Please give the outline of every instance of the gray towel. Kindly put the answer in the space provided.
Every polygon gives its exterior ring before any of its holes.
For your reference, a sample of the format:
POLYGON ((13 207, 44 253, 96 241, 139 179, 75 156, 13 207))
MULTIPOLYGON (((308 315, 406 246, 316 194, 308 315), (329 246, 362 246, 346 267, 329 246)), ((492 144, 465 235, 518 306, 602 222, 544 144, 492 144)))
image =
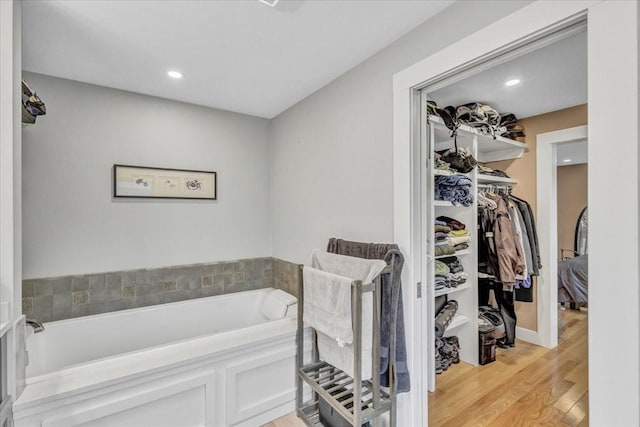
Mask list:
POLYGON ((408 369, 404 325, 403 305, 401 289, 401 274, 404 262, 404 258, 396 244, 385 244, 354 242, 335 238, 331 238, 328 243, 327 252, 368 259, 382 259, 389 265, 394 265, 393 272, 382 276, 382 289, 381 304, 382 308, 381 319, 380 352, 381 382, 382 386, 389 386, 389 371, 390 345, 393 336, 395 336, 396 384, 398 393, 410 391, 410 378, 408 369), (395 331, 391 331, 391 323, 393 318, 397 319, 395 331))

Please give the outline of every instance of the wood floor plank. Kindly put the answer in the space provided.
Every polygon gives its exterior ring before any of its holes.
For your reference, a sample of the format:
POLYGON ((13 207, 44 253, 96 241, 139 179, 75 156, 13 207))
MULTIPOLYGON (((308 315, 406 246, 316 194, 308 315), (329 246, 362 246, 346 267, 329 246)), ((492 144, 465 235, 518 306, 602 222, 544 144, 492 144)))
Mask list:
POLYGON ((579 380, 588 376, 588 359, 584 359, 575 369, 566 376, 566 380, 567 379, 571 381, 576 382, 579 380))
POLYGON ((272 421, 262 426, 263 427, 306 427, 306 424, 296 416, 295 412, 291 413, 286 415, 282 417, 272 421))
POLYGON ((587 393, 588 389, 588 380, 586 376, 583 378, 579 378, 575 384, 552 406, 564 412, 568 412, 576 403, 580 399, 587 393))
POLYGON ((588 392, 585 392, 581 397, 575 404, 565 415, 562 420, 564 422, 571 426, 578 426, 581 422, 588 414, 588 392))

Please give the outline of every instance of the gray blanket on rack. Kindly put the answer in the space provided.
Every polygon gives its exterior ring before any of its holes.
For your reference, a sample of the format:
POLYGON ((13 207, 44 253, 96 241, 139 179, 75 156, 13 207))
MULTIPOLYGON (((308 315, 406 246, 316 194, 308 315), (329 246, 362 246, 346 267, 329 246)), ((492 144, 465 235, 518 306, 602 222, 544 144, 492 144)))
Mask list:
POLYGON ((381 259, 389 264, 393 263, 394 267, 392 275, 382 275, 381 318, 380 353, 381 384, 389 387, 389 376, 390 347, 392 335, 391 326, 394 313, 396 318, 395 339, 396 383, 398 393, 410 391, 410 379, 407 362, 402 294, 401 287, 401 274, 404 262, 404 258, 396 244, 385 244, 354 242, 335 238, 331 238, 328 243, 327 252, 368 259, 381 259))

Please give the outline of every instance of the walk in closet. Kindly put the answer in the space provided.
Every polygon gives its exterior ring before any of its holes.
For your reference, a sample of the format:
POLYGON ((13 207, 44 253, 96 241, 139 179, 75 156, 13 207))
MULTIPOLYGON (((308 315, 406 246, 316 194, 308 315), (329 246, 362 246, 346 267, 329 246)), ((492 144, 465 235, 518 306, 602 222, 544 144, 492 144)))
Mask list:
MULTIPOLYGON (((464 124, 458 128, 454 137, 441 118, 427 113, 427 94, 423 91, 422 95, 421 130, 421 187, 421 231, 419 239, 422 250, 422 279, 426 286, 426 297, 423 303, 427 337, 423 341, 423 352, 428 360, 427 387, 429 391, 436 391, 436 328, 443 337, 457 337, 459 344, 459 360, 474 365, 478 365, 478 257, 477 234, 477 200, 478 184, 485 183, 513 184, 510 179, 484 175, 480 175, 475 167, 467 173, 443 171, 436 168, 435 152, 457 147, 467 149, 479 163, 519 158, 525 150, 525 144, 501 137, 494 137, 464 124), (454 176, 465 183, 471 197, 465 201, 453 203, 445 200, 436 200, 435 182, 442 179, 437 177, 454 176), (456 228, 461 236, 469 236, 469 239, 460 239, 453 242, 464 242, 454 247, 455 252, 438 250, 436 218, 455 219, 456 228), (453 256, 457 272, 462 267, 464 282, 438 279, 436 275, 443 259, 451 262, 453 256), (436 305, 441 308, 444 298, 457 303, 455 314, 447 323, 442 335, 441 324, 436 324, 436 305)), ((455 369, 455 364, 448 369, 455 369)), ((447 221, 437 221, 441 224, 447 221)))

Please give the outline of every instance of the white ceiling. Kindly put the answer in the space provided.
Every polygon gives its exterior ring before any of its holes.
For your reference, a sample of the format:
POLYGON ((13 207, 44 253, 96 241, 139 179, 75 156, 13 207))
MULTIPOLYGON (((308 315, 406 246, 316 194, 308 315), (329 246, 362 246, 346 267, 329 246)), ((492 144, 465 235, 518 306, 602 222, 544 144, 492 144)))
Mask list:
POLYGON ((91 1, 25 0, 23 10, 23 69, 30 71, 269 118, 273 117, 320 88, 450 5, 454 1, 377 0, 307 1, 281 0, 274 9, 256 0, 180 1, 91 1), (166 74, 170 68, 184 73, 183 80, 170 80, 166 74))
POLYGON ((588 150, 587 141, 577 141, 579 142, 574 142, 559 144, 557 148, 557 166, 565 166, 588 163, 588 150))
POLYGON ((492 68, 429 94, 440 106, 452 105, 456 106, 475 101, 491 105, 502 113, 506 112, 513 113, 519 118, 529 117, 585 103, 587 102, 587 40, 586 31, 555 43, 551 45, 492 68), (521 79, 518 85, 509 87, 505 86, 505 82, 512 79, 521 79))

